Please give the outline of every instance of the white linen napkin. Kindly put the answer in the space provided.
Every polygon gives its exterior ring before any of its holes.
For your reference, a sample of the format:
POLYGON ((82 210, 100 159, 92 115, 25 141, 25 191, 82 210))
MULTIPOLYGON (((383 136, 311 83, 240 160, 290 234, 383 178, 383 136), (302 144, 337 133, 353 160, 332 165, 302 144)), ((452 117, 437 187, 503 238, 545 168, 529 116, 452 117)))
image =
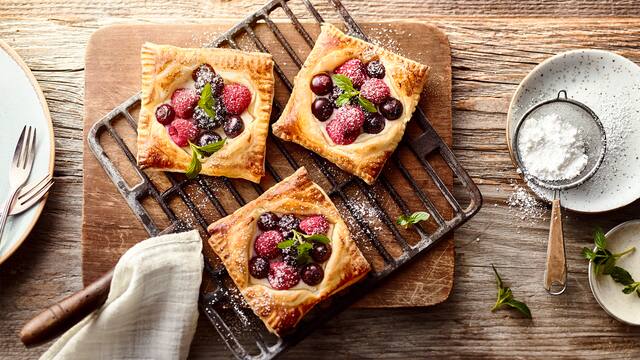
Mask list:
POLYGON ((140 242, 126 252, 116 265, 108 297, 104 305, 77 324, 58 339, 40 359, 183 359, 187 357, 196 326, 198 315, 197 304, 203 269, 202 242, 197 230, 188 232, 164 235, 140 242))

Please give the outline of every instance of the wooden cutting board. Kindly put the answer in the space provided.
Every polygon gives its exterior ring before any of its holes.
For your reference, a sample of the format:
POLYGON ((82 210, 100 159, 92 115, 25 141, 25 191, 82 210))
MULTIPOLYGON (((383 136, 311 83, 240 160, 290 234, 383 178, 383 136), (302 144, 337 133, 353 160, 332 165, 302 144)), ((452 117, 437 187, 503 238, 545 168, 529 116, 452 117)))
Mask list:
MULTIPOLYGON (((112 267, 126 250, 137 242, 147 238, 147 234, 88 147, 86 137, 92 124, 129 97, 139 91, 140 81, 139 53, 141 44, 146 41, 189 47, 200 47, 214 39, 216 35, 230 27, 231 23, 215 23, 210 25, 120 25, 104 28, 94 33, 87 45, 85 71, 85 88, 83 201, 82 247, 84 284, 88 284, 112 267)), ((430 77, 420 105, 440 135, 450 145, 452 140, 451 99, 451 61, 449 44, 446 35, 431 25, 415 22, 361 23, 365 33, 383 46, 432 67, 430 77)), ((430 251, 422 255, 385 281, 385 283, 364 298, 358 305, 364 307, 388 307, 429 306, 446 300, 453 286, 454 268, 454 243, 451 235, 430 251)), ((418 181, 448 219, 451 215, 451 210, 425 174, 418 181)), ((291 25, 283 23, 279 26, 303 60, 309 49, 291 25)), ((292 62, 279 60, 284 51, 273 37, 264 44, 273 51, 275 59, 289 76, 295 75, 297 68, 292 62)), ((445 164, 436 160, 435 167, 450 188, 454 179, 445 164)), ((411 189, 406 186, 399 191, 415 210, 421 209, 411 189)), ((108 155, 127 172, 128 165, 121 154, 108 155)), ((130 129, 124 139, 135 153, 135 135, 130 129)), ((284 102, 288 94, 281 85, 276 92, 276 98, 284 102)), ((315 39, 319 31, 317 24, 304 25, 315 39)), ((386 176, 393 178, 399 176, 391 169, 385 169, 386 176)), ((108 152, 116 148, 105 139, 103 143, 108 152)), ((163 215, 158 215, 157 220, 163 224, 163 215)), ((415 170, 424 174, 416 163, 415 170)), ((271 183, 264 183, 265 189, 271 183)), ((132 179, 130 185, 136 184, 132 179)))

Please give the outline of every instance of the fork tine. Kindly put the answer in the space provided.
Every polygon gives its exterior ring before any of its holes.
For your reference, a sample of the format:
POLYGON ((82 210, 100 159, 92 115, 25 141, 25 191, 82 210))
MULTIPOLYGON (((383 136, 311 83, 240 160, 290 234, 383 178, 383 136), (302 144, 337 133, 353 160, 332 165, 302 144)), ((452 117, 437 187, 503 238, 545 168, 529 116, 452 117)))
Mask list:
POLYGON ((49 179, 49 180, 43 187, 39 188, 37 192, 30 196, 26 199, 19 199, 19 204, 21 207, 25 207, 27 208, 31 206, 36 202, 38 201, 47 193, 54 183, 53 179, 49 179))
POLYGON ((32 127, 30 126, 29 125, 26 138, 24 142, 23 141, 23 145, 20 157, 19 167, 23 169, 25 169, 31 141, 32 131, 32 127))
POLYGON ((18 161, 19 163, 20 156, 22 152, 24 136, 25 136, 25 132, 27 128, 25 124, 22 131, 18 141, 14 152, 13 163, 13 167, 18 167, 19 165, 18 161))
POLYGON ((21 199, 27 196, 31 196, 32 191, 37 191, 48 182, 52 179, 52 174, 48 174, 35 184, 30 186, 25 186, 20 192, 18 198, 21 199))
POLYGON ((35 159, 36 147, 36 130, 37 130, 34 126, 33 130, 33 134, 32 141, 29 145, 29 152, 26 167, 31 168, 34 160, 35 159))

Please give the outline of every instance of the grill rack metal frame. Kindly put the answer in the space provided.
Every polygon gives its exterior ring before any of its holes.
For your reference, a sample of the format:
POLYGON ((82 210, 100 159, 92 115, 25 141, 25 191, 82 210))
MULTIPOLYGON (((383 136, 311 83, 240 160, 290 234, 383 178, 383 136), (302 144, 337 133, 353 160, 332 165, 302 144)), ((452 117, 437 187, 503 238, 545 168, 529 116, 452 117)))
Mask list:
MULTIPOLYGON (((216 286, 215 290, 201 293, 200 308, 219 333, 234 356, 240 359, 271 359, 301 340, 323 323, 359 299, 384 278, 420 253, 433 247, 442 238, 476 214, 483 202, 480 191, 449 148, 431 125, 419 106, 413 116, 413 121, 418 123, 424 132, 414 140, 402 140, 420 162, 426 172, 453 210, 453 217, 445 219, 428 195, 420 188, 408 169, 404 167, 395 154, 390 159, 410 185, 425 208, 433 217, 438 227, 430 236, 421 226, 414 227, 422 239, 414 245, 410 245, 397 229, 393 221, 368 185, 353 175, 345 181, 340 181, 328 170, 326 160, 309 151, 310 156, 332 186, 329 196, 339 196, 384 262, 384 267, 348 289, 328 299, 322 311, 311 311, 293 331, 281 338, 269 337, 263 324, 246 306, 236 289, 228 284, 229 277, 223 265, 215 266, 205 260, 205 272, 216 286), (402 251, 401 256, 392 256, 369 225, 356 216, 357 211, 347 199, 345 188, 355 185, 377 209, 383 223, 390 229, 402 251), (463 207, 427 160, 427 155, 438 153, 452 171, 468 198, 468 206, 463 207), (248 334, 252 336, 257 353, 249 351, 238 337, 248 334), (229 322, 229 315, 240 322, 240 329, 229 322), (233 314, 222 314, 221 304, 233 314)), ((182 200, 199 225, 206 231, 208 222, 185 190, 186 185, 196 184, 223 218, 228 213, 209 187, 205 179, 199 176, 194 180, 188 180, 180 175, 164 173, 172 187, 161 192, 145 172, 137 166, 135 157, 113 124, 114 120, 124 117, 135 132, 138 124, 129 111, 140 104, 139 92, 121 104, 93 125, 88 134, 88 145, 134 213, 151 236, 157 235, 161 230, 141 203, 142 198, 151 197, 157 202, 175 229, 186 227, 184 221, 169 207, 169 200, 177 196, 182 200), (100 135, 106 132, 115 141, 142 180, 139 184, 129 186, 115 164, 109 158, 100 142, 100 135)), ((252 29, 262 21, 268 27, 299 69, 303 63, 270 16, 275 10, 282 9, 305 42, 312 48, 314 41, 287 4, 290 0, 272 0, 260 9, 221 35, 207 46, 239 48, 234 39, 240 35, 247 35, 261 52, 269 51, 252 29)), ((364 33, 339 0, 329 0, 351 35, 368 40, 364 33)), ((382 175, 377 180, 404 214, 409 213, 409 207, 387 178, 382 175)), ((294 170, 300 165, 279 139, 270 134, 270 138, 294 170)), ((229 179, 221 178, 225 187, 241 207, 247 202, 229 179)), ((323 18, 309 0, 301 0, 314 20, 322 24, 323 18)), ((293 86, 277 62, 273 70, 290 92, 293 86)), ((282 178, 269 163, 265 162, 266 169, 277 183, 282 178)), ((274 100, 274 119, 278 117, 284 107, 274 100)), ((259 184, 253 184, 259 195, 264 191, 259 184)))

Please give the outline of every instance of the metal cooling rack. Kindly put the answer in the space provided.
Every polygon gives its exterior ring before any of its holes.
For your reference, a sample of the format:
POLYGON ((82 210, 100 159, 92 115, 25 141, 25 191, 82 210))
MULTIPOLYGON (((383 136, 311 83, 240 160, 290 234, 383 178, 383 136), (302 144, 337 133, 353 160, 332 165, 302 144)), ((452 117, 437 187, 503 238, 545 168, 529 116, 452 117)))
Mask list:
MULTIPOLYGON (((293 332, 281 338, 270 335, 262 323, 245 304, 220 262, 212 258, 205 262, 207 286, 203 286, 200 299, 200 308, 219 333, 235 357, 242 359, 271 359, 302 339, 323 323, 352 304, 381 280, 420 253, 431 248, 448 233, 461 225, 479 210, 482 200, 479 190, 448 147, 430 124, 422 110, 418 107, 412 121, 418 124, 422 133, 411 141, 406 135, 399 147, 405 147, 418 159, 423 171, 432 181, 453 211, 451 218, 442 214, 412 173, 395 154, 390 160, 412 190, 412 194, 401 193, 384 174, 378 178, 377 184, 403 213, 411 213, 407 200, 408 196, 417 198, 424 209, 432 215, 436 228, 430 231, 421 226, 414 227, 421 239, 412 244, 396 226, 392 217, 376 192, 357 177, 340 175, 334 166, 315 154, 307 151, 306 157, 311 158, 330 187, 328 194, 333 200, 344 204, 341 214, 356 221, 350 224, 356 227, 371 249, 382 259, 382 263, 367 278, 315 307, 300 323, 293 332), (358 190, 376 211, 382 224, 402 251, 394 256, 388 249, 378 231, 356 213, 361 210, 350 201, 347 192, 349 188, 358 190), (447 164, 463 190, 464 205, 450 191, 429 160, 434 154, 439 155, 447 164)), ((228 212, 207 179, 201 176, 189 181, 182 174, 156 173, 151 176, 137 166, 135 156, 114 124, 114 120, 123 118, 135 132, 137 125, 132 113, 140 104, 140 94, 132 97, 113 110, 91 128, 88 137, 89 146, 134 213, 151 236, 162 231, 143 204, 143 199, 150 198, 156 202, 174 227, 185 224, 185 214, 173 210, 170 201, 180 199, 203 232, 210 223, 186 189, 190 186, 199 189, 217 212, 218 218, 226 216, 228 212), (130 187, 114 162, 110 159, 101 142, 104 133, 113 139, 142 181, 130 187), (168 189, 161 190, 151 179, 162 175, 171 184, 168 189)), ((289 0, 273 0, 219 37, 208 46, 240 48, 235 39, 245 35, 260 51, 269 52, 255 29, 260 24, 264 24, 299 69, 303 62, 276 24, 270 17, 275 10, 282 9, 309 48, 313 47, 314 40, 287 4, 289 0)), ((329 0, 330 5, 337 11, 349 34, 367 40, 366 36, 339 0, 329 0)), ((224 188, 240 207, 247 202, 238 187, 242 180, 218 178, 224 188)), ((269 140, 279 151, 293 171, 300 166, 299 162, 282 141, 270 135, 269 140)), ((290 93, 292 85, 280 65, 276 63, 274 72, 290 93)), ((323 17, 308 0, 301 0, 314 20, 323 23, 323 17)), ((283 177, 269 161, 264 164, 269 175, 278 183, 283 177)), ((284 106, 274 101, 272 119, 278 118, 284 106)), ((264 191, 261 185, 251 184, 258 195, 264 191)))

